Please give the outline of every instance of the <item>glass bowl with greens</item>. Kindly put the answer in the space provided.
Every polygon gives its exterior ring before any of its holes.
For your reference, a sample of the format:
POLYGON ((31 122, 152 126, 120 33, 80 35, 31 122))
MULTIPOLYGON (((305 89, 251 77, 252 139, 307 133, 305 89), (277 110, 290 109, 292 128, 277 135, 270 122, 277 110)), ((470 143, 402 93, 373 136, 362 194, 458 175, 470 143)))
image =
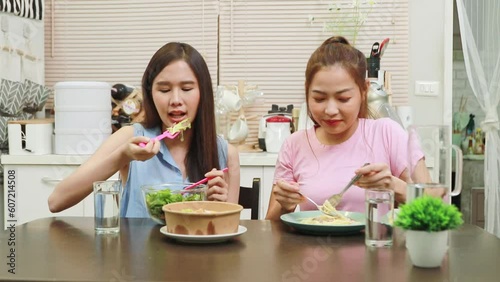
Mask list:
POLYGON ((182 189, 193 183, 163 183, 165 184, 145 185, 141 187, 144 197, 146 207, 151 218, 156 222, 165 226, 165 216, 162 207, 167 204, 171 203, 189 201, 202 201, 206 200, 206 192, 207 188, 205 184, 201 184, 189 190, 184 190, 182 189))

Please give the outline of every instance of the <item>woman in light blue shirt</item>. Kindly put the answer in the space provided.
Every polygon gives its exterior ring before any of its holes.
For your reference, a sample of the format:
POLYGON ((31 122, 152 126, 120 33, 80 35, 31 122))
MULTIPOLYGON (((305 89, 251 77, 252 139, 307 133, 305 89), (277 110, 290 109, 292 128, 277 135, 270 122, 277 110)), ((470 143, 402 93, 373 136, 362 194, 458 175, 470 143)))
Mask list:
POLYGON ((145 115, 143 123, 122 127, 108 138, 91 157, 88 161, 83 164, 71 175, 58 184, 48 200, 49 208, 52 212, 59 212, 78 203, 91 193, 93 182, 107 179, 119 171, 124 187, 124 191, 121 206, 123 217, 149 217, 139 187, 145 184, 157 184, 171 182, 195 182, 205 177, 209 177, 207 195, 209 200, 222 201, 237 203, 239 192, 239 159, 237 150, 216 134, 213 89, 208 68, 201 54, 189 44, 175 42, 164 45, 152 57, 144 73, 142 81, 143 104, 145 115), (187 119, 191 120, 191 127, 183 132, 183 138, 165 139, 156 142, 153 138, 175 124, 187 119), (227 166, 229 170, 224 174, 221 169, 227 166), (148 143, 145 147, 138 146, 141 143, 148 143))

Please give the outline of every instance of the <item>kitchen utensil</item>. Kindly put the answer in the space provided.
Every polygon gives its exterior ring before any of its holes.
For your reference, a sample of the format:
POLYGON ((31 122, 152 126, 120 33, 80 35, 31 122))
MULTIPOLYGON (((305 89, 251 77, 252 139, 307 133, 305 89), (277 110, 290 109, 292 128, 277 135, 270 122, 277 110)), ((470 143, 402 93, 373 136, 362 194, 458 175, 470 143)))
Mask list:
POLYGON ((231 142, 241 142, 245 140, 248 136, 249 130, 246 118, 242 115, 238 117, 238 118, 233 124, 230 129, 228 135, 228 140, 231 142))
POLYGON ((272 153, 278 153, 280 150, 282 145, 285 140, 291 133, 291 126, 292 118, 289 116, 283 116, 280 115, 276 116, 270 117, 266 119, 266 128, 265 143, 267 152, 272 153))
POLYGON ((330 216, 336 215, 341 216, 335 209, 330 209, 332 210, 324 209, 326 208, 322 205, 319 205, 313 200, 311 198, 300 193, 298 193, 302 196, 307 200, 316 206, 316 208, 324 214, 330 216), (334 213, 336 214, 332 214, 332 212, 334 213))
POLYGON ((387 48, 390 39, 389 38, 385 38, 382 42, 383 43, 380 43, 379 53, 379 57, 382 57, 386 48, 387 48))
POLYGON ((377 118, 388 117, 392 119, 398 123, 403 127, 403 123, 397 113, 389 103, 389 96, 382 86, 378 81, 372 80, 370 84, 368 95, 368 107, 373 115, 377 118))
MULTIPOLYGON (((188 186, 183 189, 184 190, 188 190, 193 188, 199 185, 199 184, 203 184, 207 182, 208 182, 209 179, 212 179, 210 178, 205 178, 188 186)), ((222 169, 223 172, 227 172, 228 170, 227 166, 226 168, 222 169)))
MULTIPOLYGON (((259 148, 260 148, 265 151, 267 150, 266 145, 266 138, 267 124, 268 126, 267 120, 268 118, 276 116, 283 116, 288 117, 291 122, 292 118, 292 114, 294 106, 290 104, 285 107, 281 107, 276 104, 272 104, 271 110, 268 111, 268 113, 262 116, 259 122, 258 138, 259 148)), ((307 117, 307 111, 303 112, 305 113, 307 117)), ((305 118, 304 121, 306 120, 305 118)))
MULTIPOLYGON (((161 134, 152 139, 158 141, 159 141, 165 138, 173 139, 179 135, 180 131, 177 132, 173 134, 166 130, 161 134)), ((138 144, 141 147, 145 147, 146 145, 146 143, 142 142, 138 144)))
POLYGON ((237 232, 240 220, 240 214, 243 209, 242 206, 234 203, 214 201, 186 201, 166 204, 162 207, 165 217, 168 232, 171 233, 185 235, 213 235, 232 234, 237 232))
MULTIPOLYGON (((324 209, 328 210, 326 211, 335 210, 335 208, 341 200, 343 195, 354 183, 360 179, 362 175, 360 174, 356 174, 340 193, 332 195, 332 196, 327 199, 323 205, 323 209, 324 209)), ((370 163, 366 163, 362 166, 366 166, 370 163)))
POLYGON ((236 111, 240 110, 240 109, 242 105, 242 101, 237 88, 233 91, 226 89, 223 87, 219 87, 218 91, 217 92, 217 96, 219 104, 228 112, 236 111))
POLYGON ((294 212, 281 215, 280 218, 284 223, 295 228, 296 231, 304 234, 317 235, 348 235, 359 234, 365 227, 365 221, 366 221, 364 213, 345 211, 337 211, 341 216, 355 221, 351 224, 341 225, 315 224, 309 224, 303 223, 303 219, 318 217, 323 214, 319 211, 300 211, 298 212, 294 212))
POLYGON ((230 240, 235 237, 239 236, 247 231, 247 227, 240 225, 239 224, 237 232, 233 233, 225 234, 203 235, 196 235, 177 234, 168 232, 167 225, 160 228, 161 233, 168 237, 176 240, 183 243, 200 244, 206 243, 207 244, 215 243, 219 243, 230 240))
POLYGON ((167 183, 156 184, 152 185, 148 184, 140 186, 147 210, 152 220, 159 224, 166 225, 164 212, 162 210, 163 206, 169 203, 185 201, 207 201, 207 185, 201 184, 187 191, 183 190, 185 186, 192 183, 176 182, 169 182, 167 183))
POLYGON ((322 207, 322 206, 319 205, 313 200, 311 198, 300 193, 299 193, 300 195, 310 202, 315 205, 317 209, 321 211, 322 207))
POLYGON ((372 46, 371 53, 370 57, 379 57, 380 53, 380 46, 379 42, 375 42, 372 46))
POLYGON ((250 91, 245 91, 244 95, 242 99, 242 106, 246 106, 250 105, 261 104, 261 106, 265 102, 263 97, 265 93, 259 90, 248 90, 250 91))

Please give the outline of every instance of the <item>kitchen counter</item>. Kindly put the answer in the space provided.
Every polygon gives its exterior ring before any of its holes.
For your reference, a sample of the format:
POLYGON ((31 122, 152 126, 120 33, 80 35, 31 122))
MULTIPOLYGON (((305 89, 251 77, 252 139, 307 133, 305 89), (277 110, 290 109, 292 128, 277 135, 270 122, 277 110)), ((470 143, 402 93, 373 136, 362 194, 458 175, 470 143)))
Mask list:
POLYGON ((240 161, 240 165, 243 166, 270 166, 275 167, 277 159, 278 154, 276 153, 259 152, 255 153, 239 153, 240 161))

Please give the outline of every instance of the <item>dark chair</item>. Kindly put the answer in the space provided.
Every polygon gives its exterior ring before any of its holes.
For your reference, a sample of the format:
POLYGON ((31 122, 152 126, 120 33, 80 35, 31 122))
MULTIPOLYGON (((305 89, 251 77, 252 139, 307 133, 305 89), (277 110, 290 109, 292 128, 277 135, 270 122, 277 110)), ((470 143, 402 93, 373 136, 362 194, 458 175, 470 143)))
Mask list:
POLYGON ((260 188, 261 178, 253 178, 253 183, 252 187, 246 187, 240 186, 239 199, 239 204, 247 209, 251 209, 251 219, 259 219, 259 202, 260 188))

